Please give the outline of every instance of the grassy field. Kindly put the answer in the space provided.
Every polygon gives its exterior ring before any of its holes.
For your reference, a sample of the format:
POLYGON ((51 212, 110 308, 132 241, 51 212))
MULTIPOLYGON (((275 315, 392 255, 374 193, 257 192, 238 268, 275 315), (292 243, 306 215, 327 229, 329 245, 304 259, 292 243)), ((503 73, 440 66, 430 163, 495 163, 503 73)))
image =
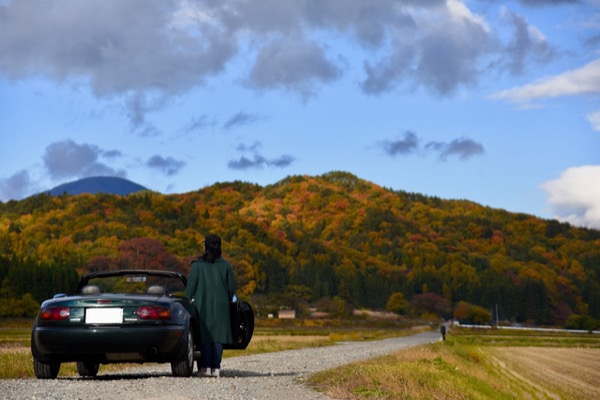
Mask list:
POLYGON ((402 351, 392 355, 350 365, 314 375, 309 381, 312 386, 334 398, 345 399, 554 399, 600 399, 600 335, 557 333, 548 334, 537 332, 482 330, 475 331, 454 329, 448 335, 446 341, 402 351))
POLYGON ((0 319, 0 378, 21 378, 33 376, 33 368, 30 349, 30 342, 32 321, 28 320, 12 319, 0 319))

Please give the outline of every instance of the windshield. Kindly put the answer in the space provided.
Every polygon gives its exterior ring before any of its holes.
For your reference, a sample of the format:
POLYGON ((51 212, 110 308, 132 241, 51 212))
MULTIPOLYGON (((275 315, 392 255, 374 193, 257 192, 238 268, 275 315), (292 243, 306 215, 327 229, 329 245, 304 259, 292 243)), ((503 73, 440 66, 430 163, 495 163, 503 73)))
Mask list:
MULTIPOLYGON (((162 294, 183 297, 185 288, 183 281, 177 277, 157 276, 135 273, 137 274, 114 276, 101 276, 90 278, 87 283, 87 287, 98 287, 100 293, 139 294, 149 294, 160 295, 162 294)), ((87 289, 83 288, 82 293, 87 289)))

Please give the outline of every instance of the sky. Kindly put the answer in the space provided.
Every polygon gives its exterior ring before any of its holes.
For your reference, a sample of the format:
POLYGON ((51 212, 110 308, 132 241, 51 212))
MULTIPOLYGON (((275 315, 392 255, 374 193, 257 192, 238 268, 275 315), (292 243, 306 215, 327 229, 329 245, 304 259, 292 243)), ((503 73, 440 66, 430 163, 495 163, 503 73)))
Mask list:
POLYGON ((162 193, 188 193, 219 182, 240 181, 271 185, 291 175, 316 175, 343 170, 384 187, 448 199, 465 199, 487 206, 600 229, 600 0, 0 0, 0 201, 19 200, 67 182, 90 176, 118 176, 162 193))

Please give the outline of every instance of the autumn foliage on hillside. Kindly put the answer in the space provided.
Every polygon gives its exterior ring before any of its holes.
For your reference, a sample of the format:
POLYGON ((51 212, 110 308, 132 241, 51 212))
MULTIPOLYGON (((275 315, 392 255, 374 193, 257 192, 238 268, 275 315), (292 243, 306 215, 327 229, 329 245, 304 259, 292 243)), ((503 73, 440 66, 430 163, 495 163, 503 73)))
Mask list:
MULTIPOLYGON (((46 194, 0 204, 0 273, 2 298, 20 299, 28 293, 39 302, 54 288, 41 288, 38 284, 17 284, 15 280, 35 265, 49 276, 46 285, 59 273, 125 268, 158 268, 188 272, 190 261, 201 253, 203 236, 215 232, 223 237, 224 255, 234 267, 241 297, 252 298, 258 305, 275 304, 299 308, 317 304, 332 304, 339 309, 362 307, 450 317, 456 310, 460 315, 489 310, 502 320, 549 325, 600 318, 600 232, 562 223, 485 207, 466 200, 448 200, 386 189, 343 172, 332 172, 318 177, 293 176, 266 187, 240 182, 221 183, 179 196, 144 192, 123 197, 105 194, 52 197, 46 194)), ((76 279, 71 276, 58 281, 64 286, 76 279)))

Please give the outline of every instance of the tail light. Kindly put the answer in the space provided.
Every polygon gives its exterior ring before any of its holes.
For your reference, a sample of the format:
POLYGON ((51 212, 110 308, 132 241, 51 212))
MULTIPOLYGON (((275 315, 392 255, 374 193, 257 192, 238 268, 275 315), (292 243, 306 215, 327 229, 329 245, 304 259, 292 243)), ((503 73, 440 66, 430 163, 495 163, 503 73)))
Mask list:
POLYGON ((41 311, 40 316, 41 320, 49 321, 53 321, 64 320, 70 317, 70 310, 68 307, 60 306, 55 306, 53 307, 49 307, 41 311))
POLYGON ((141 319, 150 320, 166 320, 171 318, 171 311, 169 307, 149 305, 146 305, 138 307, 137 314, 141 319))

